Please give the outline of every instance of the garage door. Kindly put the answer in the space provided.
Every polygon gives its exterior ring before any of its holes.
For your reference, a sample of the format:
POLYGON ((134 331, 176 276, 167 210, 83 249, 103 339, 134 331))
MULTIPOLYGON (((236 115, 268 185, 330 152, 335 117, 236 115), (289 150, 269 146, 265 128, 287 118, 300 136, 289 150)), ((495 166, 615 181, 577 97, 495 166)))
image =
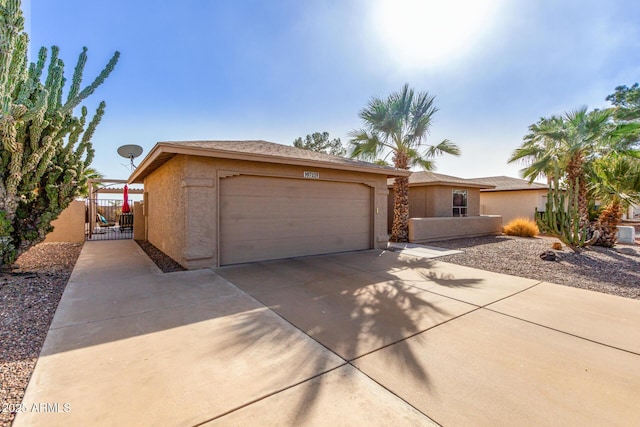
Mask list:
POLYGON ((371 189, 363 184, 345 183, 241 175, 220 179, 220 264, 225 265, 246 262, 365 249, 371 248, 371 189))

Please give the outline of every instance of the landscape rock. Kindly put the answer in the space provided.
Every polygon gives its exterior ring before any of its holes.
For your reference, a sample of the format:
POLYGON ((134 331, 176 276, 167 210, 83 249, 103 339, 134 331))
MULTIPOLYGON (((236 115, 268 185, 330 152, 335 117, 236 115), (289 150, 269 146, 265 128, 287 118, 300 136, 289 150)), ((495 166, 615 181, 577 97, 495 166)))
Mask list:
POLYGON ((557 256, 555 252, 548 250, 550 251, 546 251, 540 254, 540 258, 543 260, 548 261, 555 261, 557 260, 557 256))

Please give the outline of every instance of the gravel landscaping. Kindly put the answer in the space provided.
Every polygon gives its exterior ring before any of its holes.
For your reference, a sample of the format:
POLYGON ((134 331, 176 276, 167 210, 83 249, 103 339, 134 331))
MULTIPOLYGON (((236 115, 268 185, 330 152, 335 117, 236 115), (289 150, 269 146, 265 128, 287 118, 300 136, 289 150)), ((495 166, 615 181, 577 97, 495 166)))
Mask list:
POLYGON ((182 271, 187 270, 177 262, 163 252, 147 241, 136 240, 136 242, 156 265, 165 273, 173 272, 178 271, 182 271))
POLYGON ((592 246, 578 254, 563 246, 563 251, 555 251, 558 261, 545 261, 540 258, 540 254, 551 249, 551 244, 559 240, 547 237, 527 238, 504 236, 484 236, 484 237, 460 239, 428 243, 430 245, 445 248, 462 250, 462 254, 451 255, 437 258, 442 261, 512 275, 611 294, 640 300, 640 245, 618 245, 612 249, 592 246))
POLYGON ((0 273, 0 366, 0 426, 7 427, 11 425, 15 414, 2 410, 21 403, 25 390, 37 360, 52 319, 82 247, 82 244, 66 243, 45 243, 34 247, 20 257, 16 262, 17 269, 0 273))

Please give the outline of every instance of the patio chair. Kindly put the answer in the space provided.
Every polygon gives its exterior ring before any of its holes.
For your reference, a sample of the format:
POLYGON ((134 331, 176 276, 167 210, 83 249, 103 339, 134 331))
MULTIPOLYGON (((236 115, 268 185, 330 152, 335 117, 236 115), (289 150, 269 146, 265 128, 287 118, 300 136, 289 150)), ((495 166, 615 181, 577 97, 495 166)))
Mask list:
POLYGON ((102 215, 100 214, 96 214, 96 221, 98 226, 101 227, 111 227, 115 226, 115 222, 109 221, 102 215))

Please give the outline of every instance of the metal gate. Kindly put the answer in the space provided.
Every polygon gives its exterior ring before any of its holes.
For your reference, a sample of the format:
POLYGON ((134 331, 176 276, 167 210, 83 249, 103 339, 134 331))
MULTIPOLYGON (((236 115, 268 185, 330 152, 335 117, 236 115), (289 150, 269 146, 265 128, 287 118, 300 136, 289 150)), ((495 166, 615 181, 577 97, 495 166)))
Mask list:
MULTIPOLYGON (((122 213, 123 199, 95 199, 87 199, 85 225, 86 241, 105 240, 133 239, 133 213, 122 213)), ((133 208, 133 203, 129 200, 129 205, 133 208)))

